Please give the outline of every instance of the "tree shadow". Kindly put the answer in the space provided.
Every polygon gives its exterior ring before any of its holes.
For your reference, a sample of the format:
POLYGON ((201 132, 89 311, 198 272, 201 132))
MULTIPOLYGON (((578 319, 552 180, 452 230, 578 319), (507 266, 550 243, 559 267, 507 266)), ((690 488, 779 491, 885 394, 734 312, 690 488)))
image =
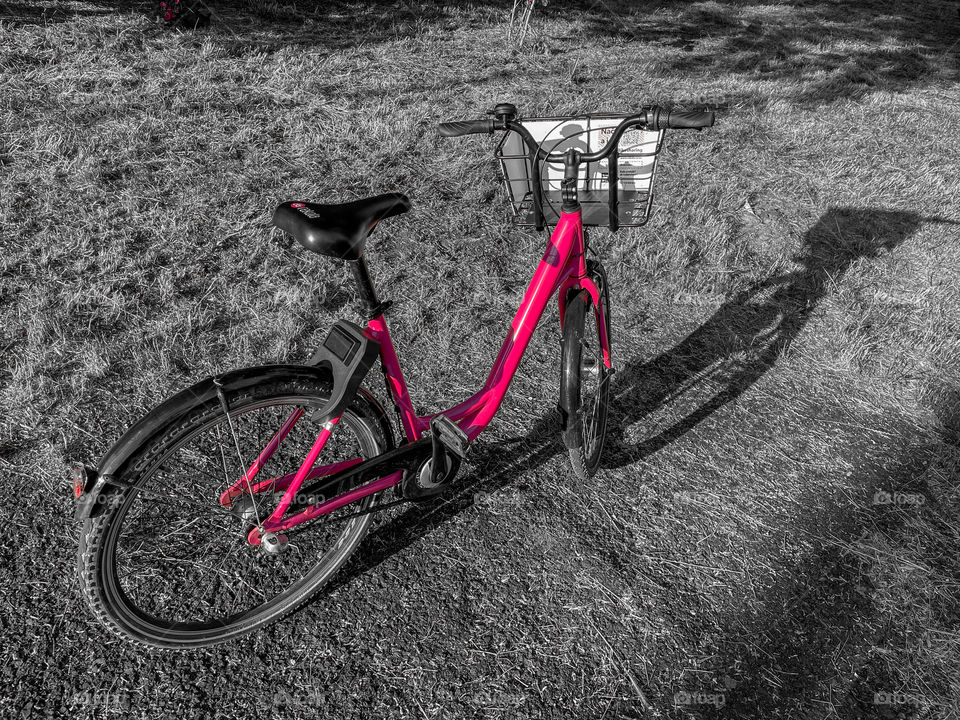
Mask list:
MULTIPOLYGON (((815 106, 841 99, 856 99, 874 91, 902 91, 958 76, 960 17, 955 7, 941 0, 890 3, 885 0, 807 0, 785 6, 777 0, 709 2, 668 1, 655 8, 628 0, 576 0, 536 7, 540 21, 576 22, 583 30, 572 37, 562 36, 545 40, 556 51, 579 49, 583 39, 607 42, 613 39, 640 43, 655 55, 658 47, 669 49, 658 62, 655 72, 673 78, 707 77, 737 83, 730 92, 739 94, 744 81, 778 82, 777 92, 803 105, 815 106)), ((523 51, 514 51, 506 41, 508 8, 495 0, 460 0, 456 2, 403 2, 340 3, 320 6, 304 2, 285 3, 282 10, 267 14, 222 12, 223 22, 240 46, 252 42, 269 51, 297 43, 334 50, 422 35, 426 28, 455 30, 482 18, 485 23, 504 25, 503 63, 515 53, 522 61, 507 73, 523 73, 523 51)), ((717 109, 734 104, 730 97, 710 98, 717 109)), ((674 105, 668 98, 655 100, 674 105)), ((676 98, 681 105, 689 98, 676 98)))
MULTIPOLYGON (((780 81, 783 94, 798 102, 813 105, 860 97, 873 90, 898 91, 935 82, 937 78, 955 79, 960 65, 960 11, 955 4, 939 0, 921 0, 917 2, 874 0, 802 0, 785 5, 777 0, 689 2, 670 0, 654 9, 624 0, 582 0, 572 5, 580 10, 589 36, 615 35, 624 40, 638 40, 670 48, 662 60, 664 73, 715 78, 729 76, 744 80, 780 81)), ((551 7, 554 13, 568 13, 572 6, 565 2, 563 8, 551 7)))
MULTIPOLYGON (((142 12, 148 4, 142 2, 118 1, 110 2, 84 2, 80 0, 72 2, 65 2, 58 0, 0 0, 0 22, 10 23, 16 26, 48 25, 66 22, 81 17, 106 17, 117 12, 142 12)), ((148 6, 155 9, 155 3, 148 6)))
MULTIPOLYGON (((861 506, 843 503, 830 513, 798 517, 796 532, 815 539, 813 552, 777 568, 777 581, 757 592, 761 603, 750 610, 730 613, 722 624, 720 651, 711 661, 712 674, 702 678, 706 688, 682 688, 687 698, 698 691, 722 697, 722 703, 693 703, 685 707, 686 717, 718 718, 819 717, 860 718, 916 717, 919 700, 908 695, 905 703, 885 702, 885 697, 903 690, 905 669, 889 661, 913 653, 913 645, 929 640, 912 634, 919 622, 925 629, 924 608, 903 607, 904 623, 890 613, 889 601, 877 603, 875 558, 885 554, 886 571, 916 555, 949 578, 957 578, 955 532, 930 533, 921 541, 904 525, 906 517, 919 514, 929 528, 950 524, 921 514, 950 516, 948 507, 939 511, 930 505, 931 491, 925 479, 926 469, 943 461, 933 445, 921 442, 909 448, 899 460, 867 460, 846 487, 864 500, 861 506), (920 499, 926 502, 910 507, 876 501, 882 495, 920 499), (886 542, 887 552, 871 551, 874 542, 886 542)), ((959 604, 953 600, 940 618, 941 627, 955 625, 959 604)), ((943 678, 937 678, 927 692, 935 697, 943 678)), ((810 499, 813 507, 821 505, 822 498, 810 499)))
MULTIPOLYGON (((229 4, 204 0, 180 0, 185 12, 190 9, 212 14, 209 34, 220 42, 239 51, 247 44, 258 49, 279 50, 291 45, 320 46, 330 49, 341 49, 414 35, 426 25, 443 24, 452 3, 430 2, 383 1, 319 3, 291 0, 282 3, 246 2, 229 4)), ((0 0, 0 21, 19 26, 51 25, 89 17, 106 18, 117 13, 139 14, 159 19, 158 2, 146 0, 76 0, 70 3, 59 0, 0 0)), ((171 24, 170 29, 186 29, 171 24)))
MULTIPOLYGON (((630 0, 570 0, 535 7, 534 22, 576 23, 579 32, 545 39, 558 52, 578 50, 583 40, 639 42, 651 57, 660 56, 654 72, 669 77, 777 81, 779 94, 811 106, 858 97, 875 90, 900 91, 958 77, 960 14, 955 4, 942 0, 856 0, 802 0, 786 5, 776 0, 708 0, 704 2, 666 0, 655 7, 630 0)), ((377 0, 325 3, 290 0, 280 3, 247 2, 230 4, 197 0, 189 4, 214 15, 207 33, 234 54, 278 51, 296 45, 333 51, 420 36, 427 30, 462 31, 476 25, 503 25, 503 65, 516 53, 522 61, 524 51, 514 51, 507 39, 509 4, 499 0, 377 0)), ((46 24, 84 15, 102 16, 118 11, 153 14, 155 5, 147 2, 69 3, 35 0, 0 0, 0 19, 20 24, 46 24)), ((507 72, 525 72, 521 61, 507 72)), ((726 97, 718 106, 731 104, 726 97)))
POLYGON ((238 53, 246 52, 244 48, 253 45, 258 51, 273 52, 295 45, 336 51, 420 36, 427 27, 449 27, 450 3, 393 1, 317 3, 296 0, 274 4, 247 2, 245 7, 215 3, 203 3, 213 14, 213 24, 221 30, 221 42, 238 53))
MULTIPOLYGON (((875 90, 898 91, 935 82, 938 77, 956 78, 958 71, 960 16, 955 6, 943 0, 857 0, 800 0, 787 6, 776 0, 710 0, 703 2, 668 0, 655 8, 629 0, 574 0, 535 7, 535 22, 575 22, 581 29, 574 35, 546 39, 557 50, 579 48, 583 39, 636 41, 655 54, 658 47, 669 49, 659 61, 655 72, 672 77, 722 77, 780 82, 778 91, 801 103, 815 105, 859 97, 875 90)), ((245 8, 210 6, 239 47, 251 43, 267 50, 301 43, 333 50, 421 35, 425 29, 462 30, 469 23, 502 24, 504 30, 503 63, 515 52, 506 39, 510 5, 497 0, 468 0, 416 2, 401 0, 318 4, 295 0, 279 4, 247 3, 245 8)), ((730 105, 729 97, 717 102, 718 106, 730 105)))
POLYGON ((766 278, 728 300, 716 312, 680 343, 650 360, 632 359, 615 374, 610 403, 607 443, 603 461, 604 467, 622 467, 649 455, 676 440, 719 409, 742 394, 767 372, 803 329, 815 307, 827 292, 829 285, 838 282, 854 260, 877 256, 898 246, 919 227, 920 217, 914 213, 870 208, 831 208, 805 233, 803 247, 795 260, 800 266, 797 271, 766 278), (705 388, 714 394, 699 406, 684 410, 683 417, 653 436, 635 443, 627 439, 631 426, 692 390, 705 388))

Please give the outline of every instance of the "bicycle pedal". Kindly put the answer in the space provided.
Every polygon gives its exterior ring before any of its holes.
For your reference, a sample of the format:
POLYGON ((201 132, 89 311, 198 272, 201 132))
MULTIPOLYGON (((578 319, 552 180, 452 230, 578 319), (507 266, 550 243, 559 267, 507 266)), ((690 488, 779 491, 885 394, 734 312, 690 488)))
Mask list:
POLYGON ((462 460, 466 458, 471 445, 466 433, 447 416, 441 414, 433 417, 430 422, 431 431, 435 439, 440 442, 443 446, 462 460))

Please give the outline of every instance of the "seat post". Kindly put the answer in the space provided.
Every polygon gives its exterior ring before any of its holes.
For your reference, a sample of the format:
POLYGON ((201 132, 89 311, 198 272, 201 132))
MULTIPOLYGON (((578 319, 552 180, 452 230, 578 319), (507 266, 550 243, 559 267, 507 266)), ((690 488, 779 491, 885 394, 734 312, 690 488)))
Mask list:
POLYGON ((372 319, 382 314, 389 306, 389 301, 381 302, 378 297, 369 272, 365 258, 362 254, 357 260, 348 261, 358 285, 362 306, 362 310, 368 320, 372 319))

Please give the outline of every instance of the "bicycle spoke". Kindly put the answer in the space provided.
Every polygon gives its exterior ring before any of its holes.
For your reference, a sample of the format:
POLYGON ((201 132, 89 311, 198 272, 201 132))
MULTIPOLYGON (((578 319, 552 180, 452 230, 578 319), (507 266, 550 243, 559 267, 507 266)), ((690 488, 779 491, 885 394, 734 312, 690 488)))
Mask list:
MULTIPOLYGON (((113 579, 105 587, 116 587, 115 596, 102 595, 110 607, 108 617, 120 619, 152 644, 172 646, 222 638, 259 619, 272 617, 278 609, 301 601, 323 584, 354 550, 371 522, 367 516, 350 519, 349 510, 337 510, 285 531, 290 540, 278 554, 248 543, 249 528, 261 523, 275 506, 277 481, 302 467, 304 457, 317 441, 315 422, 288 425, 283 439, 261 463, 263 491, 254 493, 254 507, 246 500, 231 511, 219 504, 226 485, 250 495, 255 483, 245 458, 258 459, 292 411, 309 412, 327 402, 327 387, 319 382, 313 394, 303 394, 304 381, 299 377, 280 393, 272 385, 239 400, 224 412, 203 413, 144 450, 155 458, 138 471, 120 475, 113 483, 123 494, 123 501, 110 507, 109 521, 118 523, 118 532, 101 540, 113 544, 112 561, 91 569, 113 579)), ((376 418, 347 411, 340 431, 330 437, 321 452, 324 465, 373 456, 384 450, 376 418)), ((362 515, 377 499, 372 495, 351 506, 362 515)))
MULTIPOLYGON (((228 558, 234 557, 236 549, 241 546, 241 542, 230 543, 226 552, 221 554, 221 558, 219 563, 213 570, 217 576, 221 575, 222 569, 228 558)), ((215 590, 216 586, 212 582, 207 585, 207 592, 205 592, 198 598, 193 607, 198 608, 201 601, 205 600, 209 594, 209 590, 215 590)), ((231 611, 235 605, 236 593, 232 593, 234 597, 234 601, 230 606, 231 611)), ((221 583, 228 589, 232 591, 232 586, 228 583, 221 583)), ((177 608, 179 610, 183 607, 183 601, 177 608)), ((214 592, 214 597, 218 597, 218 593, 214 592)), ((242 582, 242 577, 236 578, 242 582)), ((189 596, 183 595, 185 599, 189 596)))
POLYGON ((215 484, 215 488, 219 486, 219 479, 215 476, 175 457, 172 457, 165 461, 164 465, 161 465, 160 470, 164 470, 169 471, 169 469, 163 466, 168 462, 174 462, 180 464, 180 465, 193 473, 198 473, 211 479, 215 484))
MULTIPOLYGON (((230 511, 217 504, 206 504, 196 501, 178 497, 179 501, 183 503, 194 507, 198 507, 206 511, 212 511, 232 518, 236 517, 230 511)), ((176 507, 176 503, 170 497, 142 487, 136 487, 132 490, 139 494, 145 495, 151 498, 159 500, 165 504, 176 507)), ((115 484, 116 487, 126 488, 128 486, 115 484)))
POLYGON ((230 481, 229 472, 224 451, 224 445, 222 439, 222 429, 220 425, 217 425, 218 444, 217 443, 224 475, 225 487, 229 488, 233 485, 230 481))
POLYGON ((225 395, 218 385, 218 393, 233 441, 234 446, 247 491, 251 496, 257 527, 262 527, 263 523, 260 514, 256 496, 253 492, 246 467, 244 463, 236 431, 234 426, 233 419, 230 414, 225 395))

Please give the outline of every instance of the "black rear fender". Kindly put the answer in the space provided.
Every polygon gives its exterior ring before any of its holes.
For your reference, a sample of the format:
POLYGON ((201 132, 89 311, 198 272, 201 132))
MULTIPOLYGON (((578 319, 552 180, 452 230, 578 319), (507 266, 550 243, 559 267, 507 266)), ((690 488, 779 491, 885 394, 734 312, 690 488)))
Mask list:
MULTIPOLYGON (((292 380, 301 379, 325 385, 332 393, 333 375, 329 366, 289 365, 268 365, 235 370, 216 377, 207 378, 169 398, 132 426, 107 452, 100 460, 95 470, 89 471, 85 491, 79 498, 76 511, 76 520, 83 520, 98 515, 102 510, 109 495, 123 489, 121 477, 131 458, 146 444, 166 432, 189 412, 213 402, 218 402, 218 384, 227 398, 247 388, 277 380, 292 380)), ((393 432, 387 415, 377 400, 360 387, 355 393, 353 404, 360 403, 359 414, 378 419, 383 436, 390 450, 395 446, 393 432)))

